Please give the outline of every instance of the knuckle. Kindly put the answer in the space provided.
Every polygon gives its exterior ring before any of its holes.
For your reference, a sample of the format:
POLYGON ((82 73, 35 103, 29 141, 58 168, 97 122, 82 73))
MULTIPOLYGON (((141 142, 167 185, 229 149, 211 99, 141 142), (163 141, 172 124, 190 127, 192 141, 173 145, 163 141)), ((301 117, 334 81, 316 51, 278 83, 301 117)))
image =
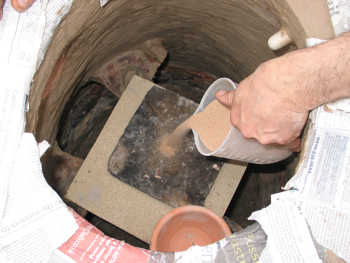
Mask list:
POLYGON ((236 112, 233 108, 230 116, 230 120, 232 124, 233 125, 237 127, 238 127, 240 122, 239 123, 239 118, 235 112, 236 112))
POLYGON ((253 137, 252 133, 250 129, 243 128, 241 131, 241 132, 243 136, 244 137, 248 139, 254 138, 253 137))
POLYGON ((258 143, 260 143, 264 145, 270 144, 274 142, 271 141, 271 139, 265 137, 261 137, 256 139, 260 142, 258 143))
POLYGON ((239 128, 239 123, 237 119, 233 118, 231 118, 231 124, 236 127, 239 128))
POLYGON ((280 138, 276 138, 276 143, 281 145, 285 145, 289 143, 291 141, 287 138, 279 137, 280 138))

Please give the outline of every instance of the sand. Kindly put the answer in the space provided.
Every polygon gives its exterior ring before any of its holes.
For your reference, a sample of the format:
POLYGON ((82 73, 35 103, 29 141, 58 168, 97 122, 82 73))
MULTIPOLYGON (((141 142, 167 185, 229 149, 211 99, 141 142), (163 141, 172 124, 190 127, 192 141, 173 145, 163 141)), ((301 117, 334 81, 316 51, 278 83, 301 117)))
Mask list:
POLYGON ((177 151, 181 148, 183 137, 192 129, 196 131, 204 144, 210 151, 216 150, 221 144, 229 132, 232 126, 230 119, 230 110, 224 106, 216 100, 212 101, 203 111, 193 115, 188 119, 176 128, 174 132, 170 134, 166 134, 161 140, 160 147, 160 151, 166 156, 170 158, 175 155, 177 151))

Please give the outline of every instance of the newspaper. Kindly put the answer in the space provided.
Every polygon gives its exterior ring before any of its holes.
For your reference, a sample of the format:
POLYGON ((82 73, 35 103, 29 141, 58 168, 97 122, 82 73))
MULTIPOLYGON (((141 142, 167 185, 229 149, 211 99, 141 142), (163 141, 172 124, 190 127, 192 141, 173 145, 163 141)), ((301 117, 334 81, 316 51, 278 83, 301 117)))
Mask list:
POLYGON ((214 262, 219 263, 257 263, 261 252, 264 248, 266 243, 266 236, 260 225, 256 224, 249 226, 243 230, 210 245, 202 247, 200 246, 194 246, 185 251, 175 253, 151 251, 129 245, 124 242, 105 236, 102 232, 74 212, 74 216, 79 228, 73 236, 66 242, 52 253, 49 263, 83 263, 104 262, 113 263, 122 262, 155 263, 210 263, 214 262))
POLYGON ((338 101, 335 101, 337 102, 327 104, 327 107, 331 110, 340 110, 344 111, 348 113, 350 113, 350 99, 342 99, 338 101))
POLYGON ((143 249, 134 247, 124 242, 108 237, 95 227, 75 213, 74 216, 79 228, 71 238, 53 252, 50 258, 50 263, 85 263, 104 262, 108 263, 125 262, 147 262, 150 257, 150 251, 143 249))
POLYGON ((286 188, 297 188, 305 198, 318 201, 324 205, 327 205, 345 209, 350 207, 349 188, 345 183, 349 180, 348 176, 349 172, 350 151, 349 147, 350 139, 350 116, 348 113, 341 111, 328 112, 324 106, 313 111, 310 116, 312 122, 307 136, 308 140, 302 164, 304 166, 299 168, 295 176, 287 183, 286 188))
POLYGON ((336 36, 340 35, 342 33, 350 31, 350 2, 347 0, 328 0, 329 13, 330 13, 332 25, 336 36))
POLYGON ((262 226, 264 230, 268 235, 267 247, 263 252, 259 261, 260 262, 284 262, 288 263, 299 262, 311 263, 312 262, 318 263, 322 262, 319 257, 308 228, 307 223, 295 204, 283 198, 275 198, 275 199, 270 206, 252 214, 249 219, 258 221, 262 226))
POLYGON ((350 180, 349 176, 350 168, 350 114, 343 111, 332 111, 325 105, 314 110, 310 115, 310 122, 307 133, 307 137, 301 162, 295 175, 285 186, 288 191, 273 195, 271 205, 263 210, 253 213, 250 218, 259 221, 268 236, 267 247, 260 258, 260 262, 319 262, 315 247, 315 242, 331 250, 346 261, 350 261, 350 180))
POLYGON ((350 261, 350 252, 349 248, 350 240, 350 214, 346 211, 341 210, 319 205, 311 202, 303 202, 302 211, 307 222, 309 223, 312 234, 317 242, 331 250, 337 255, 342 258, 348 262, 350 261))
POLYGON ((26 97, 29 92, 30 83, 35 70, 36 59, 39 46, 44 27, 44 17, 40 16, 41 10, 41 5, 40 1, 33 5, 29 12, 25 14, 20 14, 14 11, 11 5, 10 1, 6 1, 4 6, 3 15, 0 25, 0 41, 1 45, 0 54, 0 70, 2 74, 2 80, 0 102, 1 111, 0 109, 1 119, 0 130, 2 150, 0 154, 0 165, 2 180, 0 187, 0 223, 5 208, 7 195, 8 179, 11 175, 14 159, 21 135, 23 133, 25 124, 24 115, 26 97), (29 37, 34 39, 28 47, 28 41, 22 41, 29 37), (32 26, 35 22, 37 26, 32 26))
POLYGON ((37 0, 27 12, 19 13, 12 8, 10 1, 5 1, 3 17, 0 23, 0 69, 2 73, 2 84, 0 88, 0 144, 1 148, 0 159, 0 172, 1 176, 0 189, 0 262, 47 262, 53 250, 66 241, 76 231, 77 226, 73 217, 57 194, 48 186, 41 171, 40 156, 48 146, 43 143, 40 149, 32 134, 24 134, 26 104, 32 78, 41 61, 38 57, 40 51, 44 53, 54 29, 67 10, 61 13, 50 16, 47 7, 62 6, 68 1, 37 0))
POLYGON ((50 0, 48 1, 46 0, 45 17, 46 18, 44 31, 37 60, 36 70, 40 65, 44 58, 45 54, 56 28, 59 24, 64 16, 68 13, 72 5, 73 0, 50 0))
POLYGON ((0 227, 0 254, 8 260, 4 262, 47 262, 51 254, 51 252, 63 243, 76 231, 77 227, 74 218, 56 192, 51 189, 47 184, 41 170, 40 155, 39 148, 32 134, 24 133, 21 138, 21 143, 16 155, 16 159, 13 172, 9 182, 9 187, 5 212, 0 227))
POLYGON ((350 261, 350 250, 348 249, 350 242, 350 180, 349 176, 350 168, 350 114, 343 111, 330 111, 325 105, 313 111, 311 116, 312 123, 308 132, 308 145, 305 152, 303 161, 295 176, 287 183, 286 187, 297 189, 300 193, 300 197, 304 200, 301 206, 304 215, 317 242, 328 248, 347 261, 350 261))

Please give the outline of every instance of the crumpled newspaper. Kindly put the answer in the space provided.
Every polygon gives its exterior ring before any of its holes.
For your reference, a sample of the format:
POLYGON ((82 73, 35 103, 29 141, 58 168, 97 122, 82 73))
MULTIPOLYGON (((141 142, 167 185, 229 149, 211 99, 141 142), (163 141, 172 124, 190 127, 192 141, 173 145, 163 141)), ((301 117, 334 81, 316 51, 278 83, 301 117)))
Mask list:
POLYGON ((350 180, 349 176, 350 168, 350 114, 343 111, 331 111, 325 106, 321 106, 313 111, 310 115, 311 124, 308 129, 303 155, 297 171, 285 187, 288 191, 277 194, 272 196, 272 202, 269 207, 253 213, 250 218, 259 222, 268 236, 267 246, 262 255, 261 262, 320 262, 313 239, 322 246, 331 250, 346 261, 350 261, 350 252, 349 248, 350 240, 350 180))
POLYGON ((2 84, 0 88, 0 112, 1 116, 0 129, 0 145, 2 150, 0 154, 0 172, 1 176, 0 189, 0 254, 1 262, 46 262, 54 249, 66 241, 76 230, 77 226, 73 217, 57 194, 47 185, 41 170, 40 155, 48 147, 43 144, 39 147, 33 136, 24 132, 26 103, 34 73, 40 64, 54 30, 62 18, 70 8, 73 0, 37 0, 27 12, 19 13, 12 8, 10 1, 5 2, 3 17, 0 24, 0 69, 2 73, 2 84))

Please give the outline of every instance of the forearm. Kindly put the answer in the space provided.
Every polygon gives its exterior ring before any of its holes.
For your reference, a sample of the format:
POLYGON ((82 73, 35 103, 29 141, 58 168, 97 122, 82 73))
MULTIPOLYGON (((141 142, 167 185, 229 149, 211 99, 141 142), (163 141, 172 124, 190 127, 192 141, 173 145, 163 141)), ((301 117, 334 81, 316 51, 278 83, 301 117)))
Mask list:
POLYGON ((321 45, 292 52, 276 59, 275 68, 278 73, 277 79, 279 83, 283 83, 285 90, 285 98, 291 100, 297 109, 304 110, 310 110, 318 106, 341 98, 350 97, 350 76, 349 72, 350 68, 350 33, 347 33, 337 38, 329 41, 321 45))
POLYGON ((325 53, 322 63, 322 67, 320 67, 319 74, 319 78, 321 90, 321 93, 319 93, 319 101, 317 106, 321 104, 347 97, 350 97, 350 76, 349 72, 350 62, 350 33, 347 33, 338 38, 326 43, 322 46, 314 48, 319 50, 319 54, 321 55, 325 53))

